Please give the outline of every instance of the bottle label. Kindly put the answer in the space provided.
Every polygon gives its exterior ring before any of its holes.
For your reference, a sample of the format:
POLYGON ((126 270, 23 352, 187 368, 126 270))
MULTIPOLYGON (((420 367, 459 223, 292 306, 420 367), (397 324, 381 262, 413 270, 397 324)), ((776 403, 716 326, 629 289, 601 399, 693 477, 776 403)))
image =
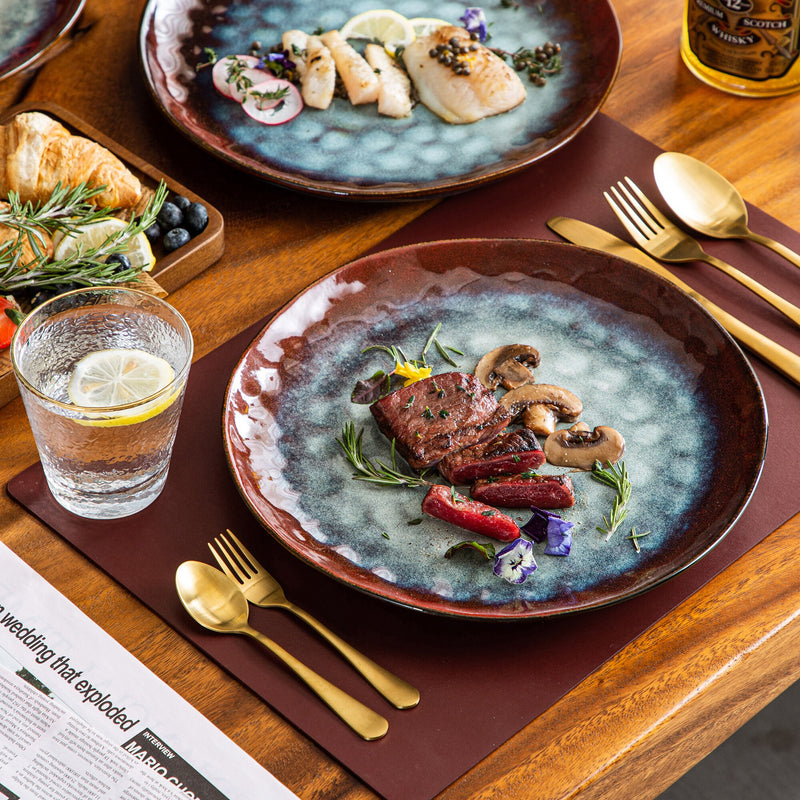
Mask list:
POLYGON ((785 75, 798 57, 798 43, 800 31, 800 0, 687 0, 687 27, 689 46, 699 61, 712 69, 749 80, 767 80, 785 75))

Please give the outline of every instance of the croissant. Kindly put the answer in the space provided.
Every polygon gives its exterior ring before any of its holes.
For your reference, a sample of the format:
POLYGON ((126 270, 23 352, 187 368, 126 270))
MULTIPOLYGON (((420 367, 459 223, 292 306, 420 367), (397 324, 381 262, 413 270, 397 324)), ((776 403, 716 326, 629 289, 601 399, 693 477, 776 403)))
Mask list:
POLYGON ((22 202, 47 200, 59 182, 64 186, 74 187, 83 182, 92 187, 107 187, 90 201, 98 207, 130 208, 136 205, 142 191, 140 182, 115 155, 94 141, 72 134, 59 122, 40 112, 24 112, 17 115, 7 125, 0 127, 0 197, 7 197, 10 191, 18 192, 22 202))
MULTIPOLYGON (((20 265, 29 265, 38 260, 40 254, 49 259, 53 254, 54 248, 52 238, 44 229, 37 228, 29 235, 15 227, 0 223, 0 255, 10 248, 19 250, 20 265), (38 252, 33 248, 32 237, 35 241, 38 252)), ((0 202, 0 213, 7 211, 11 208, 8 203, 0 202)))

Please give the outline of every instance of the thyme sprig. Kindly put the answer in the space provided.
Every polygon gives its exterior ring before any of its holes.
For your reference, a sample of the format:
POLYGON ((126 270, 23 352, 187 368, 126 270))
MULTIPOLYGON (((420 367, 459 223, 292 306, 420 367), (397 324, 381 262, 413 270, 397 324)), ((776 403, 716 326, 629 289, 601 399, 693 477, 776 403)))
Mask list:
POLYGON ((336 438, 336 441, 342 449, 347 459, 356 470, 352 478, 382 485, 417 487, 430 484, 423 475, 410 475, 402 472, 398 469, 394 439, 391 445, 391 464, 388 465, 379 460, 372 461, 363 454, 363 447, 362 442, 363 428, 357 432, 351 420, 345 424, 341 433, 341 438, 336 438))
POLYGON ((21 235, 0 247, 0 293, 12 293, 21 289, 46 288, 71 283, 87 286, 133 281, 142 270, 136 266, 122 271, 116 263, 105 263, 108 256, 123 251, 130 239, 149 228, 155 221, 167 194, 167 187, 162 181, 141 216, 128 221, 127 225, 110 235, 95 248, 77 248, 73 254, 64 259, 48 261, 43 249, 43 231, 68 235, 79 228, 116 213, 117 209, 97 208, 89 202, 91 198, 104 191, 105 187, 92 188, 83 183, 73 188, 57 185, 50 197, 44 202, 21 202, 17 193, 9 192, 9 208, 0 213, 0 224, 17 229, 21 235), (32 260, 25 262, 22 257, 22 247, 27 240, 34 255, 32 260))
POLYGON ((615 495, 609 517, 603 516, 604 527, 597 526, 598 531, 605 534, 605 539, 607 542, 626 517, 628 512, 628 505, 631 495, 632 487, 624 461, 619 462, 616 466, 609 464, 604 469, 599 461, 595 461, 591 474, 594 479, 614 489, 615 495))

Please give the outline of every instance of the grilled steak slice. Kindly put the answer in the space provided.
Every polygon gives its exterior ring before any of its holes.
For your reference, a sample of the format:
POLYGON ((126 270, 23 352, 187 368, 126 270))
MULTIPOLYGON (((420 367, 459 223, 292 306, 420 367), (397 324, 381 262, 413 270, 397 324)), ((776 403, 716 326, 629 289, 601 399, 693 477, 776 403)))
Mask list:
POLYGON ((471 496, 476 500, 490 505, 511 508, 520 508, 533 506, 546 509, 571 507, 576 502, 572 482, 569 476, 519 475, 477 480, 472 487, 471 496))
POLYGON ((438 465, 439 472, 452 483, 458 485, 469 484, 477 479, 501 475, 512 475, 534 470, 544 462, 545 455, 534 433, 526 428, 515 430, 507 430, 490 440, 447 454, 438 465))
POLYGON ((397 450, 414 469, 421 469, 435 465, 449 452, 491 438, 507 427, 509 420, 508 413, 499 405, 492 391, 483 386, 474 375, 457 372, 451 372, 432 376, 396 390, 372 404, 370 409, 382 433, 390 440, 395 440, 397 450))
POLYGON ((506 542, 514 540, 520 536, 519 528, 516 522, 510 517, 496 509, 466 497, 443 485, 432 485, 422 502, 422 510, 427 514, 475 533, 506 542))

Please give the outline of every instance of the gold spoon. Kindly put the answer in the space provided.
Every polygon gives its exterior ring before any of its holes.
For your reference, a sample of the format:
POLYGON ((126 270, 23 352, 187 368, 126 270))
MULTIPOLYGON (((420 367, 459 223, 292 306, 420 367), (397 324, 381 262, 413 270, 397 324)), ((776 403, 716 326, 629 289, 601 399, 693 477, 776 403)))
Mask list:
POLYGON ((181 564, 176 571, 176 586, 181 602, 186 610, 200 625, 215 632, 244 634, 256 639, 301 679, 335 713, 361 737, 369 741, 383 737, 389 728, 387 720, 310 669, 275 642, 254 629, 248 623, 248 602, 236 584, 222 572, 207 564, 195 561, 188 561, 181 564))
POLYGON ((743 198, 732 184, 715 170, 697 159, 681 153, 667 152, 658 156, 654 163, 654 176, 659 190, 672 211, 686 224, 699 232, 711 237, 748 239, 771 249, 800 268, 800 255, 775 240, 751 231, 748 227, 748 213, 743 198))

